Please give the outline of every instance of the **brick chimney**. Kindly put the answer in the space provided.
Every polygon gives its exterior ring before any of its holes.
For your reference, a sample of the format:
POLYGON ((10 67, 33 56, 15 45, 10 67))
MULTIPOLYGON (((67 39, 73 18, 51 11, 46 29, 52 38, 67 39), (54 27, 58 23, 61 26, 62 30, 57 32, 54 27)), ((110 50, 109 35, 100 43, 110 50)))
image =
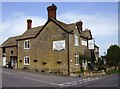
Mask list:
POLYGON ((80 21, 76 23, 77 28, 80 34, 80 32, 84 29, 82 28, 83 22, 81 20, 80 21))
POLYGON ((50 19, 50 17, 54 17, 52 18, 56 19, 56 12, 57 8, 53 3, 52 5, 47 7, 48 15, 48 19, 50 19))
POLYGON ((32 21, 33 20, 29 19, 27 21, 27 30, 29 30, 32 26, 32 21))

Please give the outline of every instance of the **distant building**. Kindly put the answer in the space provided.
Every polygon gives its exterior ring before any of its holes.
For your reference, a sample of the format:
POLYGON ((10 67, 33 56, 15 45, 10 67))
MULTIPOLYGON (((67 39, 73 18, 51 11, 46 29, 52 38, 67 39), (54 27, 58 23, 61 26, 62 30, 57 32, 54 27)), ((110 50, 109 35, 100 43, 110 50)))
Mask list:
POLYGON ((83 27, 83 22, 81 21, 75 23, 67 24, 56 19, 56 12, 57 8, 53 3, 51 6, 47 7, 48 13, 48 19, 46 23, 42 26, 34 27, 32 27, 32 20, 28 19, 27 22, 27 31, 25 31, 22 35, 14 37, 11 37, 2 44, 3 54, 3 59, 7 61, 6 62, 10 64, 10 67, 21 69, 28 69, 34 71, 38 71, 55 73, 59 73, 64 75, 68 75, 76 73, 78 73, 82 70, 80 70, 79 55, 91 55, 91 57, 95 56, 98 57, 99 53, 99 49, 97 49, 97 51, 95 51, 97 46, 95 45, 94 44, 92 35, 90 30, 84 30, 83 27), (91 54, 92 51, 92 56, 91 54), (96 54, 98 51, 97 55, 96 54))

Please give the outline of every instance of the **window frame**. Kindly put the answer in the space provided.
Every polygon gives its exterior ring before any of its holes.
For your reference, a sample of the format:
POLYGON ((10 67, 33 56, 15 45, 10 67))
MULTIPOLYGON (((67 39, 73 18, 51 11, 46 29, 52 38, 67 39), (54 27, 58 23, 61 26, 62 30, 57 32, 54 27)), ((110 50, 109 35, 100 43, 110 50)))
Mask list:
POLYGON ((24 65, 30 65, 30 57, 29 56, 25 56, 24 59, 24 65), (25 63, 25 59, 28 58, 29 58, 29 63, 25 63))
POLYGON ((79 46, 79 43, 78 34, 75 33, 74 37, 75 43, 74 41, 75 45, 75 46, 79 46))
POLYGON ((25 40, 24 43, 24 49, 30 49, 30 41, 29 40, 25 40))
POLYGON ((77 53, 75 53, 75 65, 79 65, 79 54, 77 53))

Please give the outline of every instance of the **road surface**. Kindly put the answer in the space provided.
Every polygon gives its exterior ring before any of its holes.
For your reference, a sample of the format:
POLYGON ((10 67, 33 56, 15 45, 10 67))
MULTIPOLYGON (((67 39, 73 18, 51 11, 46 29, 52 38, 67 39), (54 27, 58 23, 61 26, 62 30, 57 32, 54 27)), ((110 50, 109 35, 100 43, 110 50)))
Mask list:
POLYGON ((38 73, 34 73, 19 71, 16 70, 3 68, 1 72, 0 70, 0 73, 2 73, 2 87, 56 87, 60 88, 69 87, 118 87, 118 74, 109 75, 100 77, 88 78, 82 79, 84 78, 78 77, 75 78, 71 77, 64 76, 52 75, 42 74, 38 73))

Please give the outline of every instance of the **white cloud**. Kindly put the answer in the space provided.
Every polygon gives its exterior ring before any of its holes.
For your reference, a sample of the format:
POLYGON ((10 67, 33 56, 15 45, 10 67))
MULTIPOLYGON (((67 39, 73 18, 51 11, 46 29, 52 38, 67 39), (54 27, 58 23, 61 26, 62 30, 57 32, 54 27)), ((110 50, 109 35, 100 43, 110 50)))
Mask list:
POLYGON ((83 26, 86 28, 92 29, 91 30, 93 34, 93 35, 98 36, 105 36, 115 34, 117 34, 118 26, 117 15, 113 15, 113 14, 111 15, 97 14, 88 15, 84 14, 86 15, 82 14, 84 15, 80 14, 79 16, 79 14, 67 12, 68 13, 65 13, 59 16, 60 19, 67 22, 67 23, 76 22, 80 20, 82 20, 84 24, 83 26))
MULTIPOLYGON (((106 51, 106 50, 110 44, 113 44, 112 41, 115 42, 114 39, 110 42, 109 41, 105 41, 104 39, 109 39, 114 38, 119 36, 117 36, 118 32, 118 26, 117 15, 112 15, 114 14, 110 15, 98 14, 87 15, 75 13, 65 12, 67 13, 64 13, 58 16, 59 20, 60 20, 67 23, 71 23, 76 22, 80 20, 82 20, 84 24, 84 28, 88 28, 92 31, 93 35, 94 38, 95 36, 95 41, 96 39, 98 43, 97 43, 100 48, 100 54, 104 54, 102 53, 106 51), (116 37, 111 37, 114 35, 116 37), (103 39, 103 42, 106 42, 104 43, 102 43, 102 42, 103 39), (101 43, 99 43, 100 40, 101 43), (99 41, 98 40, 99 38, 99 41)), ((2 40, 0 40, 0 44, 5 41, 8 37, 20 35, 27 30, 26 29, 27 24, 26 20, 29 18, 33 20, 32 27, 43 25, 46 21, 48 19, 43 18, 39 16, 28 16, 21 12, 16 12, 18 13, 14 13, 13 15, 6 19, 1 23, 0 24, 0 38, 2 38, 2 40), (4 34, 1 34, 2 33, 4 34)))
POLYGON ((58 16, 60 20, 65 21, 67 23, 71 23, 76 22, 80 20, 84 21, 83 22, 83 29, 88 28, 91 30, 92 34, 96 41, 96 43, 100 48, 100 55, 104 53, 105 51, 106 53, 106 51, 111 44, 117 44, 118 32, 118 20, 117 16, 118 18, 117 14, 111 14, 107 15, 99 13, 90 15, 82 14, 78 15, 80 14, 76 13, 67 12, 63 14, 59 16, 58 16))
POLYGON ((36 16, 28 16, 23 14, 25 13, 18 12, 16 13, 14 13, 13 16, 11 16, 3 21, 4 22, 0 23, 0 28, 1 26, 0 30, 1 28, 0 33, 0 35, 2 39, 1 41, 0 39, 0 44, 6 40, 7 38, 8 40, 8 37, 20 35, 24 33, 27 29, 27 24, 26 20, 28 19, 32 19, 32 27, 34 27, 42 25, 45 23, 46 19, 36 16))

